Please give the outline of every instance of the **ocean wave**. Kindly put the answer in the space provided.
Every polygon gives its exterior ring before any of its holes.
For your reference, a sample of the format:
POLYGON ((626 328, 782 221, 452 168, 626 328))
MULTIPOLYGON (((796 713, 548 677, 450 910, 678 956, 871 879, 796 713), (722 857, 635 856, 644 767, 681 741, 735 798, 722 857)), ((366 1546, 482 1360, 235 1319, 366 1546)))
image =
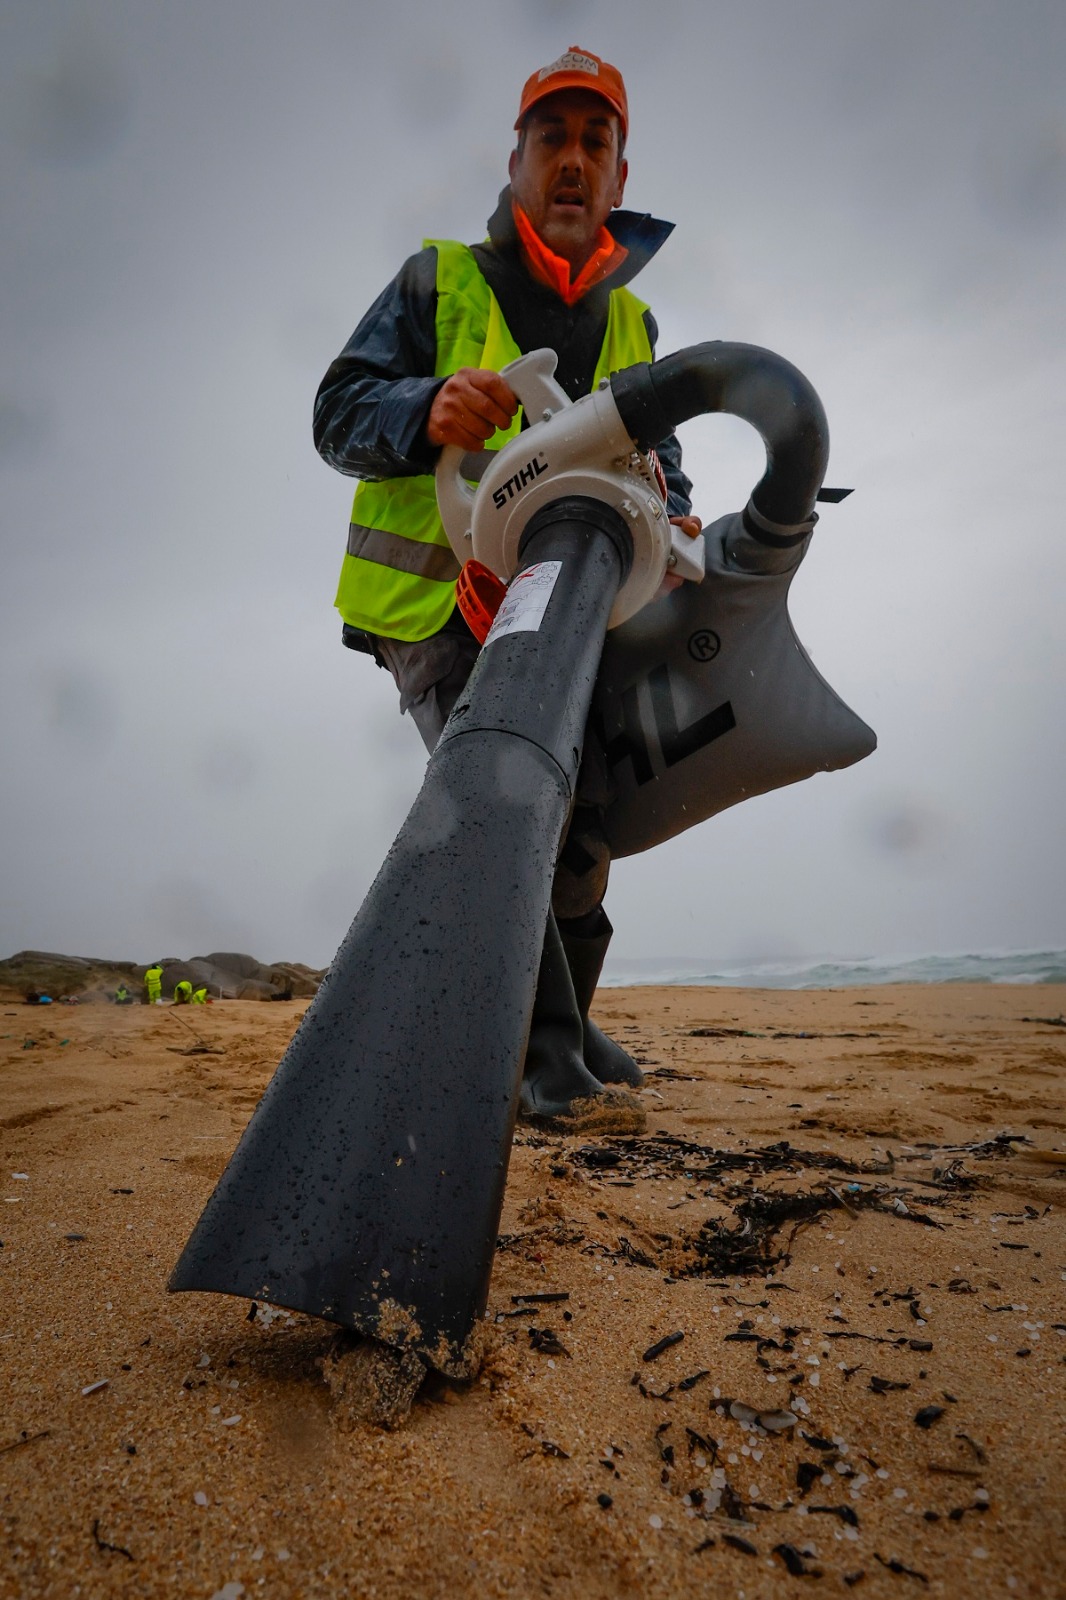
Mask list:
POLYGON ((765 962, 756 964, 708 963, 688 958, 609 962, 600 983, 607 987, 634 985, 754 987, 789 989, 834 988, 901 983, 993 983, 1028 985, 1066 983, 1066 949, 1044 951, 988 952, 897 957, 824 958, 806 963, 765 962))

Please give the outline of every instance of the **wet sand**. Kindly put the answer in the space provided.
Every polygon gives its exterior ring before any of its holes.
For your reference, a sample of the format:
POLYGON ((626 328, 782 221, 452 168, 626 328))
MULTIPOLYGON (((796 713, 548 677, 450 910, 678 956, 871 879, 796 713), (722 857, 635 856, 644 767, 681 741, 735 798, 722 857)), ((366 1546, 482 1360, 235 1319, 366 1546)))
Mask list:
POLYGON ((517 1131, 490 1300, 484 1370, 468 1389, 430 1381, 404 1427, 388 1434, 353 1421, 318 1364, 334 1340, 326 1325, 218 1296, 167 1296, 164 1281, 307 1002, 182 1008, 0 1006, 0 1596, 57 1596, 579 1596, 1002 1595, 1066 1595, 1066 1109, 1065 989, 958 985, 798 993, 687 988, 601 991, 593 1014, 645 1062, 648 1131, 635 1141, 517 1131))

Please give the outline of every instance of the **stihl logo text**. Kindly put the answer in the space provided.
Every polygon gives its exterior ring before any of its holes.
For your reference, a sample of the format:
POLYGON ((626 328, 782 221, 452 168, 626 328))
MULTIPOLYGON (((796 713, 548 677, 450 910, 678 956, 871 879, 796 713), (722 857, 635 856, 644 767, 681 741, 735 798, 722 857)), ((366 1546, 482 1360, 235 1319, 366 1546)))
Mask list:
POLYGON ((542 458, 538 457, 533 459, 517 472, 493 493, 493 500, 497 509, 503 509, 509 501, 517 495, 547 469, 547 464, 542 458))

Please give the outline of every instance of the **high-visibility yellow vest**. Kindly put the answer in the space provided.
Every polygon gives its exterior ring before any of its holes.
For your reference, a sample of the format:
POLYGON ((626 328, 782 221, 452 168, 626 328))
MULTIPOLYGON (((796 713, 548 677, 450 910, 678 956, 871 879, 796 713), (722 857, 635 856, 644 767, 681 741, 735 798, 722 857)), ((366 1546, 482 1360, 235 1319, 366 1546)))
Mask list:
MULTIPOLYGON (((409 641, 424 639, 441 628, 453 610, 459 566, 449 544, 438 513, 432 474, 361 482, 355 492, 349 534, 335 604, 346 624, 383 636, 409 641)), ((497 371, 521 354, 469 247, 451 240, 426 240, 437 250, 436 377, 447 377, 465 366, 497 371)), ((610 292, 607 324, 592 387, 615 371, 653 358, 643 316, 648 307, 623 286, 610 292)), ((498 430, 486 444, 486 450, 499 450, 520 430, 521 408, 507 428, 498 430)))

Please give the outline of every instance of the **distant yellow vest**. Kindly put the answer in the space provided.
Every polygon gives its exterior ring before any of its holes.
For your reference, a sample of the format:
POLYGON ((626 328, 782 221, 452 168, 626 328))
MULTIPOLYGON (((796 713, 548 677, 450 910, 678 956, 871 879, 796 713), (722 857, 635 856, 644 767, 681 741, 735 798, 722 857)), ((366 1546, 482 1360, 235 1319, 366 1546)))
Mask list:
MULTIPOLYGON (((423 639, 439 630, 453 611, 459 567, 439 517, 432 474, 361 482, 355 492, 348 541, 335 603, 346 624, 383 636, 409 641, 423 639)), ((452 240, 427 240, 437 250, 436 377, 446 377, 464 367, 497 371, 521 354, 506 325, 499 306, 468 247, 452 240)), ((606 331, 593 378, 593 389, 605 377, 634 363, 653 360, 643 316, 648 307, 623 286, 610 292, 606 331)), ((499 450, 520 430, 522 411, 487 442, 486 450, 499 450)))

